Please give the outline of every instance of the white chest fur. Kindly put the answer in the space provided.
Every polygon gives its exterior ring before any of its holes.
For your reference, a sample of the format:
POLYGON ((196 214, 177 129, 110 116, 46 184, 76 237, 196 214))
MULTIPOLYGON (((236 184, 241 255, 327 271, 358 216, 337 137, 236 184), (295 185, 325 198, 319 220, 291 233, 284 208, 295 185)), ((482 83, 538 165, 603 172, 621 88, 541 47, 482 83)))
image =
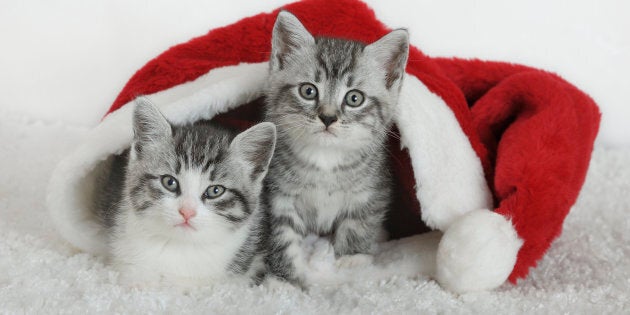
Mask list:
POLYGON ((304 189, 302 193, 298 198, 296 204, 298 208, 311 212, 318 226, 326 229, 330 227, 336 218, 345 208, 350 201, 350 197, 345 191, 331 191, 329 187, 324 187, 323 185, 308 189, 304 189))
POLYGON ((330 231, 337 219, 344 216, 349 212, 364 210, 366 206, 374 197, 374 183, 380 179, 374 177, 381 173, 372 169, 371 164, 380 165, 378 161, 370 164, 373 160, 361 160, 358 153, 340 149, 305 146, 291 151, 295 153, 295 158, 303 163, 294 163, 290 160, 282 162, 289 166, 290 171, 284 171, 271 175, 277 179, 277 185, 281 187, 285 194, 278 194, 273 196, 271 207, 273 211, 279 214, 292 217, 294 222, 302 222, 308 233, 330 231), (287 178, 286 182, 291 183, 286 185, 283 176, 287 178))
POLYGON ((301 212, 307 216, 317 225, 318 230, 329 230, 337 218, 345 213, 360 210, 368 201, 371 195, 370 190, 358 191, 350 187, 345 187, 341 186, 334 173, 322 171, 317 179, 316 184, 305 186, 297 195, 295 202, 296 210, 301 212))

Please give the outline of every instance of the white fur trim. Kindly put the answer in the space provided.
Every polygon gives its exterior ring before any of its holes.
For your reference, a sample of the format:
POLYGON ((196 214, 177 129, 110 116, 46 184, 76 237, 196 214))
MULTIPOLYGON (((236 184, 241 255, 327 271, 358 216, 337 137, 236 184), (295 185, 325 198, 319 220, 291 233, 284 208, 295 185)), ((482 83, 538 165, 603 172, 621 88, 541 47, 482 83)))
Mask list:
POLYGON ((488 210, 474 210, 453 223, 443 236, 438 247, 436 261, 436 279, 443 287, 456 293, 461 293, 494 289, 506 281, 515 264, 518 252, 522 244, 513 226, 505 217, 488 210))
MULTIPOLYGON (((133 103, 129 102, 121 108, 107 116, 96 128, 92 130, 83 143, 57 166, 52 175, 48 188, 47 203, 51 217, 60 233, 72 244, 82 250, 96 254, 104 254, 106 250, 106 233, 92 213, 92 197, 93 185, 99 165, 113 154, 119 153, 128 147, 133 137, 132 124, 133 103)), ((267 62, 254 64, 244 64, 214 69, 193 81, 147 96, 151 101, 157 105, 170 122, 179 124, 204 119, 209 119, 217 114, 251 101, 261 96, 267 75, 267 62)))
POLYGON ((451 223, 464 214, 475 209, 487 209, 492 207, 492 197, 486 182, 481 162, 463 131, 454 114, 442 98, 433 93, 415 76, 406 75, 401 91, 396 122, 400 130, 402 145, 409 150, 417 186, 417 197, 421 204, 423 221, 431 227, 445 231, 451 223))

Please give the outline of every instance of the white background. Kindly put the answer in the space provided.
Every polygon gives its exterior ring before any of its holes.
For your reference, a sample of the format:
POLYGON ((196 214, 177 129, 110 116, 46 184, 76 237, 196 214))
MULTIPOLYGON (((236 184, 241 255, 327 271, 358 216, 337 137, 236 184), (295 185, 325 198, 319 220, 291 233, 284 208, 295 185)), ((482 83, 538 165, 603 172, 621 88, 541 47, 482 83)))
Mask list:
MULTIPOLYGON (((172 45, 206 33, 210 29, 233 23, 241 18, 273 9, 289 1, 250 1, 240 0, 218 1, 125 1, 121 0, 97 1, 63 0, 58 1, 0 0, 0 115, 11 115, 49 122, 61 120, 65 123, 91 126, 97 123, 131 75, 146 62, 172 45)), ((378 17, 390 27, 406 27, 410 30, 412 44, 433 56, 453 56, 510 61, 547 69, 558 73, 591 95, 599 104, 604 115, 598 145, 630 148, 630 1, 618 0, 592 1, 438 1, 368 0, 378 17)))

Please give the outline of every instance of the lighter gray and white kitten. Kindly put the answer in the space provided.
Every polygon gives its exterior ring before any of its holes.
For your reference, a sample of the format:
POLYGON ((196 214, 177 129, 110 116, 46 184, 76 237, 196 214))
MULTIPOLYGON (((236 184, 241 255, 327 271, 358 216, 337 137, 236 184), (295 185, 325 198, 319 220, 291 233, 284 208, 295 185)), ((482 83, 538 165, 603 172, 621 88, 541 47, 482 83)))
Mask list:
POLYGON ((266 264, 274 275, 303 285, 308 268, 301 246, 306 235, 313 234, 330 237, 339 265, 353 265, 370 258, 369 254, 383 230, 383 222, 391 203, 391 177, 387 160, 385 143, 395 112, 408 54, 408 33, 404 30, 394 30, 371 45, 348 40, 312 36, 295 16, 285 11, 279 14, 273 30, 269 83, 266 95, 266 119, 277 125, 278 143, 265 185, 265 205, 270 217, 271 230, 266 264))
POLYGON ((154 106, 146 101, 137 101, 133 118, 134 139, 131 148, 114 160, 109 176, 102 186, 97 204, 98 214, 108 230, 111 263, 121 272, 121 282, 139 286, 172 285, 182 287, 202 285, 232 274, 243 275, 252 279, 259 277, 264 269, 262 254, 263 214, 259 207, 259 197, 275 144, 276 135, 275 126, 270 123, 261 123, 237 135, 230 131, 208 122, 182 126, 172 126, 154 106))

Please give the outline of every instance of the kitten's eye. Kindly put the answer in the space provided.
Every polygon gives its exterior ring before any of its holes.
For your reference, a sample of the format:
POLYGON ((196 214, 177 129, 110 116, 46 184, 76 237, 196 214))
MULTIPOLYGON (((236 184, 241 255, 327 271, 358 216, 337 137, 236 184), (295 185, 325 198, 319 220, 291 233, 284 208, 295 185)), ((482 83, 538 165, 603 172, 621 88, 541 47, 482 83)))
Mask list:
POLYGON ((345 101, 347 105, 353 107, 357 107, 363 104, 364 100, 364 96, 362 92, 358 90, 352 90, 347 93, 345 97, 345 101))
POLYGON ((217 198, 222 195, 225 191, 225 187, 220 185, 210 185, 206 190, 204 198, 205 197, 209 199, 213 199, 217 198))
POLYGON ((164 187, 165 188, 170 191, 172 192, 176 192, 178 188, 178 184, 177 180, 173 177, 169 175, 163 175, 161 178, 161 182, 164 187))
POLYGON ((305 84, 300 85, 299 90, 300 96, 308 100, 312 100, 316 98, 318 93, 317 89, 313 84, 307 83, 303 83, 305 84))

